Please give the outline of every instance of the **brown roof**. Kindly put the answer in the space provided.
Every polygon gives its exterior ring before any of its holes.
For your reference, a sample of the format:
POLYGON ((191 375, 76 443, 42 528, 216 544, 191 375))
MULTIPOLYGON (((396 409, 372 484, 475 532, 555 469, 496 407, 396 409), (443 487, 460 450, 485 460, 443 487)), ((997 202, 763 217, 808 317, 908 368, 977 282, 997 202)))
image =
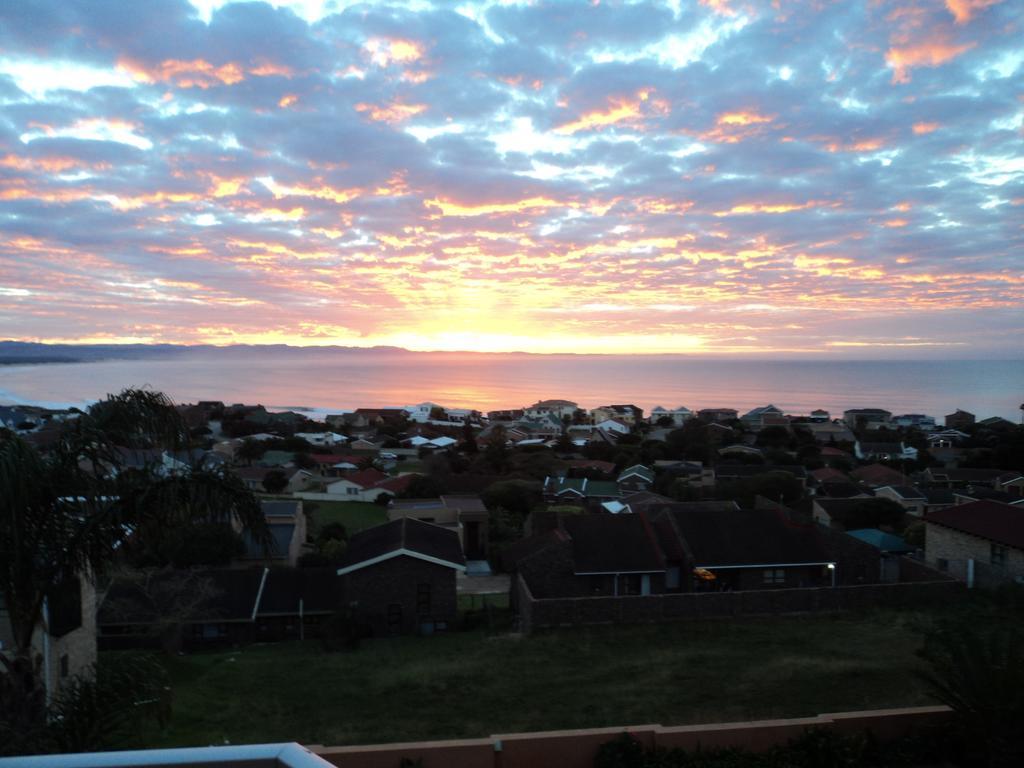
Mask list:
POLYGON ((847 475, 840 471, 830 467, 823 467, 810 472, 812 477, 819 482, 834 481, 848 481, 847 475))
POLYGON ((376 486, 389 479, 389 476, 378 470, 372 468, 348 473, 341 478, 347 480, 360 486, 365 489, 376 486))
POLYGON ((928 512, 925 517, 926 522, 935 524, 991 540, 991 541, 1018 549, 1024 550, 1024 509, 1004 503, 988 500, 982 500, 928 512))
POLYGON ((875 486, 894 485, 905 485, 909 484, 908 478, 898 471, 880 464, 874 464, 856 469, 850 473, 852 477, 869 485, 875 486))

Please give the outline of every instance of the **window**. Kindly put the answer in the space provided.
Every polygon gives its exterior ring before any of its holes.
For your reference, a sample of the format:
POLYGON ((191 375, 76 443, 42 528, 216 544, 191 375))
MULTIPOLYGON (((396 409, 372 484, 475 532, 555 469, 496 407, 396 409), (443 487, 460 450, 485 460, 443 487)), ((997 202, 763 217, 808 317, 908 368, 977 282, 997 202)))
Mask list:
POLYGON ((360 489, 355 487, 347 487, 346 490, 347 495, 353 496, 360 494, 360 489))
POLYGON ((61 678, 67 678, 69 674, 69 658, 67 654, 63 654, 60 658, 59 665, 59 673, 61 678))
POLYGON ((420 615, 429 614, 431 611, 431 585, 426 583, 419 583, 417 586, 417 613, 420 615))
POLYGON ((763 584, 785 584, 785 571, 782 569, 765 569, 763 572, 763 584))
POLYGON ((1006 563, 1006 547, 992 543, 990 547, 990 564, 996 567, 1005 567, 1006 563))

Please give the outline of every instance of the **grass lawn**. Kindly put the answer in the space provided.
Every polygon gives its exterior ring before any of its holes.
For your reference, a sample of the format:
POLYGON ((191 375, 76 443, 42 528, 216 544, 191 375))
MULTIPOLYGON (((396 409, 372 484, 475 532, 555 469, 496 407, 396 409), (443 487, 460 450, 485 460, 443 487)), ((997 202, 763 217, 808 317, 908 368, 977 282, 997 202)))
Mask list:
POLYGON ((372 503, 340 501, 304 501, 304 510, 311 511, 310 532, 314 535, 319 528, 330 523, 339 522, 344 525, 349 535, 361 530, 387 522, 386 508, 372 503))
POLYGON ((356 651, 327 655, 316 642, 255 646, 235 651, 166 658, 173 685, 173 718, 167 729, 140 732, 133 746, 155 747, 287 741, 333 745, 484 736, 506 732, 653 723, 676 724, 815 715, 824 712, 933 704, 914 672, 922 664, 914 655, 922 640, 911 624, 926 614, 880 611, 862 615, 792 617, 563 630, 522 637, 475 632, 369 641, 356 651))

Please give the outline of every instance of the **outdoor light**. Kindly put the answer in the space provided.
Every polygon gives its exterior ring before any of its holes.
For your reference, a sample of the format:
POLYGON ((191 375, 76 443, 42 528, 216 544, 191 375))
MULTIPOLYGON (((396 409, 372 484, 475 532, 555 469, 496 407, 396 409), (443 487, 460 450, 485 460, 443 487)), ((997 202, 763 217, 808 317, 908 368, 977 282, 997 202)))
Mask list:
POLYGON ((831 586, 834 588, 836 585, 836 565, 833 563, 828 563, 827 567, 830 572, 831 578, 831 586))

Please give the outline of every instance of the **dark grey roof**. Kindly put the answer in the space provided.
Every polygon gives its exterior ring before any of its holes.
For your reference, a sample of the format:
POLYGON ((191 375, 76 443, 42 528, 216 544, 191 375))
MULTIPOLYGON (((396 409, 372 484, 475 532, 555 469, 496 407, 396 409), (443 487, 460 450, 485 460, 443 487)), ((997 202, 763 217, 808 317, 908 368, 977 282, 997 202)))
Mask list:
POLYGON ((787 472, 797 478, 806 478, 806 469, 801 465, 781 465, 731 464, 720 464, 715 466, 716 477, 720 478, 735 477, 748 477, 771 472, 787 472))
POLYGON ((98 613, 98 623, 102 625, 148 624, 157 619, 159 613, 175 609, 176 594, 184 595, 187 602, 192 605, 196 590, 208 592, 208 597, 191 614, 193 621, 247 621, 251 619, 264 572, 263 568, 215 569, 197 571, 166 571, 155 574, 146 583, 140 579, 114 581, 105 596, 98 613))
POLYGON ((263 500, 260 502, 262 512, 266 516, 295 518, 298 513, 300 502, 288 500, 263 500))
POLYGON ((898 486, 890 486, 891 490, 895 492, 899 496, 904 499, 912 500, 923 499, 927 499, 924 493, 918 489, 910 486, 896 485, 898 486))
POLYGON ((449 563, 454 567, 465 566, 465 561, 458 535, 455 531, 411 518, 403 518, 358 532, 351 537, 341 568, 346 569, 402 550, 449 563))
POLYGON ((568 517, 563 524, 572 540, 574 571, 578 574, 601 573, 655 572, 664 570, 665 566, 652 529, 645 515, 640 513, 623 515, 591 514, 568 517))
POLYGON ((808 563, 819 563, 829 561, 816 526, 796 524, 786 520, 775 510, 709 509, 699 507, 680 509, 674 507, 666 509, 679 533, 690 549, 697 567, 740 565, 762 565, 808 563))
POLYGON ((259 605, 258 616, 277 615, 299 615, 299 600, 302 600, 302 614, 330 613, 337 609, 340 592, 340 580, 334 568, 274 568, 269 571, 259 605))
POLYGON ((951 489, 943 487, 927 487, 920 490, 929 504, 953 504, 955 500, 954 493, 951 489))

